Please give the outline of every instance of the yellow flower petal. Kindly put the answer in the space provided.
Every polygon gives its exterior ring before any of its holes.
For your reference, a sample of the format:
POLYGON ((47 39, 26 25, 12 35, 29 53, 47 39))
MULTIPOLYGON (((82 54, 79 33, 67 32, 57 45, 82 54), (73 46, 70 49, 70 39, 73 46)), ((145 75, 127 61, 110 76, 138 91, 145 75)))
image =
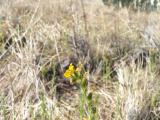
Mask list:
POLYGON ((73 63, 71 63, 68 70, 69 70, 73 72, 74 72, 74 68, 75 69, 73 65, 71 64, 73 63))
POLYGON ((72 63, 69 65, 69 67, 64 74, 64 76, 65 78, 69 78, 74 74, 75 70, 75 68, 72 63))
POLYGON ((71 76, 71 71, 70 70, 66 70, 65 74, 64 72, 64 77, 66 78, 70 78, 71 76))

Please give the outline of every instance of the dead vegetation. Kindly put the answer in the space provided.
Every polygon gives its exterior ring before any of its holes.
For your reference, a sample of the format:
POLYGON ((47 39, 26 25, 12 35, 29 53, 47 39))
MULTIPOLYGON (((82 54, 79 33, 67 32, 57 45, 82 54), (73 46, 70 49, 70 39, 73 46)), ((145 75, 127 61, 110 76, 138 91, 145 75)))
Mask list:
POLYGON ((160 120, 160 84, 159 75, 160 66, 159 62, 160 36, 160 16, 158 11, 150 12, 136 12, 126 8, 122 8, 117 10, 112 6, 105 6, 102 2, 97 0, 90 2, 87 0, 82 4, 81 0, 48 0, 44 1, 40 0, 15 0, 2 3, 0 10, 0 98, 0 120, 10 120, 14 119, 19 120, 35 119, 48 120, 79 120, 79 93, 78 95, 79 85, 70 83, 68 79, 64 78, 63 74, 71 62, 75 67, 78 62, 82 62, 86 71, 88 72, 88 90, 93 92, 93 97, 96 101, 98 119, 103 120, 160 120))

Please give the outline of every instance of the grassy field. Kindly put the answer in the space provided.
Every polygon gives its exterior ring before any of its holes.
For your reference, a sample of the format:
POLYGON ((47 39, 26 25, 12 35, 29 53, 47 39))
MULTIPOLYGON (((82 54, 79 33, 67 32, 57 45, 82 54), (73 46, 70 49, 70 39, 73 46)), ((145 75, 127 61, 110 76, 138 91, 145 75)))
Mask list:
POLYGON ((160 11, 149 12, 132 10, 131 8, 117 8, 112 5, 108 6, 104 5, 101 0, 5 0, 1 0, 0 3, 0 120, 160 120, 160 21, 160 11))

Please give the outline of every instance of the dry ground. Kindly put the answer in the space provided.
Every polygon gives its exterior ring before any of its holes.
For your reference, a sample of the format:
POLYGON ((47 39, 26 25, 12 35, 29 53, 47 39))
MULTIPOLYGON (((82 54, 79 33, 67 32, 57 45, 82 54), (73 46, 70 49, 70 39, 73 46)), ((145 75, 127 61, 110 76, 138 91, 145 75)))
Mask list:
POLYGON ((159 49, 160 51, 160 13, 156 11, 150 13, 130 10, 126 8, 117 9, 112 6, 106 6, 99 0, 83 0, 68 0, 2 0, 0 3, 0 120, 40 120, 79 120, 79 108, 78 110, 79 101, 78 86, 70 84, 63 76, 64 71, 71 62, 75 65, 80 61, 84 64, 86 71, 88 71, 88 90, 93 92, 93 98, 98 101, 96 103, 98 118, 100 120, 160 120, 160 80, 159 76, 160 66, 159 49))

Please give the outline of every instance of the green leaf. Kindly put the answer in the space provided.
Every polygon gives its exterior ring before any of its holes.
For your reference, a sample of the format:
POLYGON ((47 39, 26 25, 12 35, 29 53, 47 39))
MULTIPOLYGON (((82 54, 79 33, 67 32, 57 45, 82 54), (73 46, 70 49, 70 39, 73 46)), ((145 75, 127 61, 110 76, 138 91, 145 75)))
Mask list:
POLYGON ((90 92, 87 97, 87 99, 91 101, 92 99, 92 93, 90 92))

